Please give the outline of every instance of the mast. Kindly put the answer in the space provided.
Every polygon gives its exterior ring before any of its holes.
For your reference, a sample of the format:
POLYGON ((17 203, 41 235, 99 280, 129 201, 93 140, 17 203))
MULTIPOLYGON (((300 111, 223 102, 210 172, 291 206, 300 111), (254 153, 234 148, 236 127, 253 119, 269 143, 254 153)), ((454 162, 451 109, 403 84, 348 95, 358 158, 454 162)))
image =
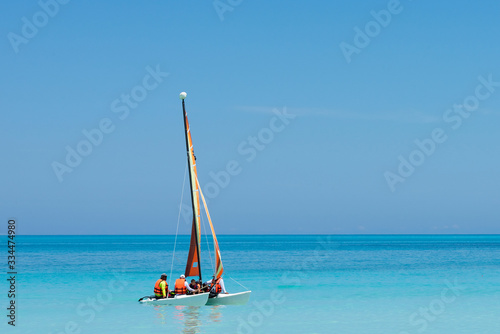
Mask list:
POLYGON ((189 125, 185 108, 185 103, 184 99, 187 95, 185 93, 181 93, 182 105, 184 122, 187 156, 189 171, 190 184, 193 216, 193 222, 191 236, 190 249, 186 266, 186 271, 185 276, 189 277, 191 272, 197 272, 200 281, 202 281, 202 276, 200 260, 200 211, 198 187, 196 180, 197 178, 196 165, 189 125))

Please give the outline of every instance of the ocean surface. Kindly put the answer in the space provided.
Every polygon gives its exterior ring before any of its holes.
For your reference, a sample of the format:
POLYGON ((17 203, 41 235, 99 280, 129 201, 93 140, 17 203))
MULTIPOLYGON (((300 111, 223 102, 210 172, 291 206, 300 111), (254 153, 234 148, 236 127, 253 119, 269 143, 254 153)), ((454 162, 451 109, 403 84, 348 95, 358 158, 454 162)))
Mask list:
MULTIPOLYGON (((225 286, 231 293, 252 289, 250 301, 246 306, 209 306, 199 307, 142 305, 137 301, 141 297, 152 294, 153 286, 161 273, 166 272, 172 285, 170 274, 173 260, 172 276, 177 277, 184 272, 189 236, 178 236, 174 258, 174 236, 18 236, 16 240, 17 288, 15 329, 7 324, 8 283, 5 278, 0 285, 2 298, 2 333, 281 333, 362 333, 405 334, 422 333, 459 334, 500 333, 500 236, 470 235, 430 236, 413 235, 393 236, 223 236, 218 236, 225 270, 225 286)), ((203 259, 201 266, 205 280, 210 279, 212 267, 207 243, 203 240, 203 259)), ((7 259, 7 236, 1 236, 1 245, 7 259)))

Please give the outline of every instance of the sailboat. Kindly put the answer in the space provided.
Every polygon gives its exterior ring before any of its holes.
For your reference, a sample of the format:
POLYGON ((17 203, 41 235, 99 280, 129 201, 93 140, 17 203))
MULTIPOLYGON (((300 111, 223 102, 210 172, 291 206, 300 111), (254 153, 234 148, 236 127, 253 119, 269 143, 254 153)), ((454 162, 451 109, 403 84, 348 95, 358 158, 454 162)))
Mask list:
MULTIPOLYGON (((224 271, 221 257, 221 253, 208 207, 197 177, 197 168, 190 128, 185 105, 186 92, 183 92, 179 95, 182 102, 185 136, 187 154, 192 210, 193 216, 191 232, 190 245, 185 271, 185 277, 198 277, 199 281, 203 282, 200 262, 201 236, 201 214, 200 197, 201 197, 213 239, 215 258, 215 263, 214 272, 212 276, 212 283, 221 278, 224 271)), ((250 297, 251 291, 245 291, 237 293, 221 293, 214 295, 207 292, 193 295, 180 295, 173 298, 157 299, 153 297, 145 297, 139 301, 148 303, 161 304, 198 306, 205 305, 242 305, 247 303, 250 297)))

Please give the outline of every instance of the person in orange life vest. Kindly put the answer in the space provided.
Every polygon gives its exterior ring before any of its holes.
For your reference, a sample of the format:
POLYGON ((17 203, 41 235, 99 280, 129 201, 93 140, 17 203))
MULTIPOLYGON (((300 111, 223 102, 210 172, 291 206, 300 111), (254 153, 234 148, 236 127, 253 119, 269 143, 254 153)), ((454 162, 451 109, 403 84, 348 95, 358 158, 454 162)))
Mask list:
MULTIPOLYGON (((215 293, 219 293, 223 292, 224 294, 228 294, 228 293, 225 289, 224 282, 221 276, 220 278, 216 279, 210 291, 215 293)), ((204 284, 211 285, 214 280, 215 279, 208 280, 210 281, 204 282, 206 283, 204 284)))
POLYGON ((192 279, 190 284, 189 285, 190 288, 196 291, 192 292, 195 294, 196 294, 201 292, 201 288, 200 284, 197 283, 195 279, 192 279))
POLYGON ((195 290, 191 288, 185 279, 185 275, 181 275, 180 278, 175 281, 175 294, 178 295, 186 294, 186 291, 194 292, 195 290))
POLYGON ((167 276, 164 272, 161 276, 162 277, 156 281, 154 288, 154 293, 156 298, 167 298, 167 296, 169 292, 168 288, 168 284, 166 282, 167 276))

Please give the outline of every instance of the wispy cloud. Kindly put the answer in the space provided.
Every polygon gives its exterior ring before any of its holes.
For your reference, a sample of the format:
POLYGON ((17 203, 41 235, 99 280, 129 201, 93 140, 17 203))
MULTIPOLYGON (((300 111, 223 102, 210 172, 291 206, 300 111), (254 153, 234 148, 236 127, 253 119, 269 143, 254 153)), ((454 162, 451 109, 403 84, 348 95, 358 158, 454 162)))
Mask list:
MULTIPOLYGON (((295 115, 304 117, 311 116, 320 116, 348 120, 371 121, 385 121, 407 123, 437 123, 442 120, 437 116, 421 113, 423 112, 395 112, 391 113, 387 112, 381 112, 365 113, 344 111, 316 108, 293 108, 287 107, 290 113, 295 115)), ((258 106, 236 106, 235 109, 246 112, 267 113, 272 113, 274 107, 258 106)))
POLYGON ((485 115, 500 115, 500 110, 485 109, 481 109, 480 112, 485 115))

